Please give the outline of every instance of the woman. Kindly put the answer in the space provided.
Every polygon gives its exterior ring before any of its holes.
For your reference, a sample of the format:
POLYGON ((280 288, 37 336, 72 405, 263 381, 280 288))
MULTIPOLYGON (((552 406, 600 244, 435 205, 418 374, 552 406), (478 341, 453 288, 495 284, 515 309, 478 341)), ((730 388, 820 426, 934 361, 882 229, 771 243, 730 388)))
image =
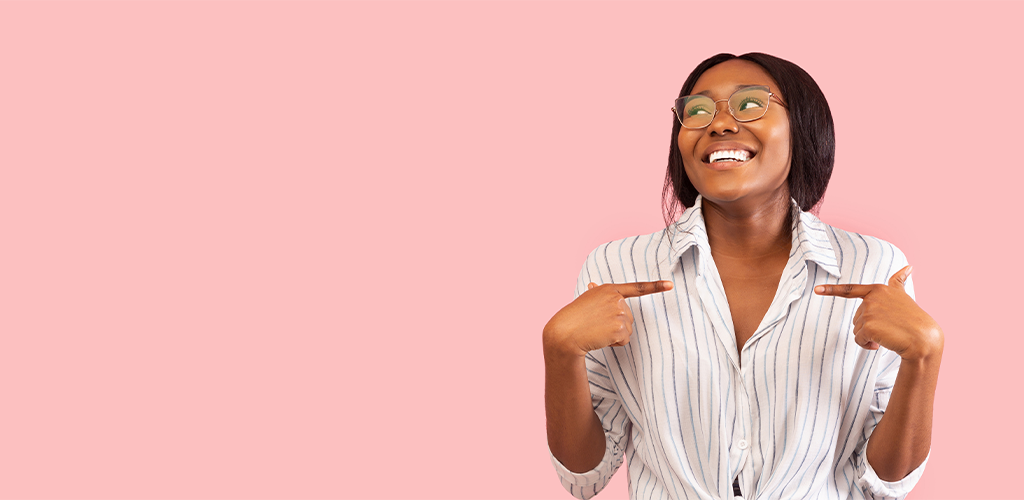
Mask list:
POLYGON ((821 201, 835 158, 833 124, 825 98, 811 76, 792 63, 762 53, 739 55, 721 54, 702 62, 687 79, 677 100, 666 187, 673 203, 689 207, 663 231, 604 244, 589 255, 578 281, 576 299, 553 316, 544 329, 547 429, 552 460, 564 486, 579 499, 597 494, 626 459, 631 498, 902 498, 922 474, 929 451, 933 401, 943 343, 942 329, 914 301, 909 267, 901 251, 884 241, 830 227, 807 212, 821 201))

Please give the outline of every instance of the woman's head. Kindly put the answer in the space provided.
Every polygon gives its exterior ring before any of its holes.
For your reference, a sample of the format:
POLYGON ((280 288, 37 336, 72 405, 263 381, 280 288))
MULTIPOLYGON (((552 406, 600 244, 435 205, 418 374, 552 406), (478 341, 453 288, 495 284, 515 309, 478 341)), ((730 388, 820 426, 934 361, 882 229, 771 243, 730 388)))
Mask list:
POLYGON ((764 117, 751 122, 739 122, 732 117, 724 104, 716 104, 718 114, 710 125, 702 129, 687 129, 673 116, 673 129, 665 188, 665 214, 667 223, 673 220, 681 206, 692 206, 699 192, 693 181, 706 190, 712 189, 726 197, 745 189, 761 189, 773 183, 784 183, 789 193, 804 210, 809 210, 820 202, 828 183, 834 162, 834 131, 832 117, 823 93, 811 77, 795 64, 766 54, 750 53, 739 56, 720 54, 701 62, 688 77, 680 92, 679 97, 702 92, 716 100, 728 99, 736 85, 763 84, 769 86, 774 96, 764 117), (717 144, 736 142, 754 151, 755 157, 748 162, 753 169, 722 170, 699 168, 701 160, 707 166, 707 150, 717 144), (687 172, 687 164, 695 177, 691 179, 687 172), (790 151, 784 151, 787 138, 790 151), (694 90, 699 81, 702 88, 694 90))

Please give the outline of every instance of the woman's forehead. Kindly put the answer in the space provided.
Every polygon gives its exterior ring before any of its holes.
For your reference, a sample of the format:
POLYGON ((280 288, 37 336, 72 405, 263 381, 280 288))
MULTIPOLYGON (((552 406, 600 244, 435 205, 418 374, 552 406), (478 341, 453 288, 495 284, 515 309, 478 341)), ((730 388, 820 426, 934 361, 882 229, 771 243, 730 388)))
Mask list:
POLYGON ((735 91, 746 86, 759 85, 770 87, 773 92, 778 93, 778 86, 768 73, 760 66, 755 63, 740 59, 733 59, 719 64, 708 69, 699 77, 690 94, 693 95, 697 94, 706 95, 716 100, 728 98, 735 91))

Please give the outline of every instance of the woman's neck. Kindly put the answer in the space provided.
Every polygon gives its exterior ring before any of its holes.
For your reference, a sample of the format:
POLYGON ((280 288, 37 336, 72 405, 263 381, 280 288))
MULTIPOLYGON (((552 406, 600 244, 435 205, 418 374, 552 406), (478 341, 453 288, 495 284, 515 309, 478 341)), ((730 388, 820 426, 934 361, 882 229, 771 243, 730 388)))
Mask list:
POLYGON ((720 204, 704 199, 702 203, 702 210, 711 249, 716 258, 721 257, 745 260, 759 260, 783 252, 789 253, 792 240, 791 206, 789 197, 787 193, 769 202, 746 206, 742 203, 730 203, 720 204))

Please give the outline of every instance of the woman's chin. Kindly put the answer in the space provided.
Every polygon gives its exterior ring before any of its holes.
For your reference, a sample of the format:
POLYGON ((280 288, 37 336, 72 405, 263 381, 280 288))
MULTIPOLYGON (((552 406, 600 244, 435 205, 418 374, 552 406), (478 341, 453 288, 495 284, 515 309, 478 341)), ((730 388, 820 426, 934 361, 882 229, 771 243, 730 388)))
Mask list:
POLYGON ((781 198, 785 199, 787 204, 789 199, 788 189, 784 185, 772 190, 755 189, 754 187, 740 184, 720 185, 708 186, 704 189, 698 189, 704 199, 712 203, 720 205, 752 204, 758 206, 774 205, 774 200, 781 198))
POLYGON ((742 200, 750 194, 750 190, 740 186, 715 186, 708 189, 698 190, 704 199, 717 203, 730 203, 742 200))

